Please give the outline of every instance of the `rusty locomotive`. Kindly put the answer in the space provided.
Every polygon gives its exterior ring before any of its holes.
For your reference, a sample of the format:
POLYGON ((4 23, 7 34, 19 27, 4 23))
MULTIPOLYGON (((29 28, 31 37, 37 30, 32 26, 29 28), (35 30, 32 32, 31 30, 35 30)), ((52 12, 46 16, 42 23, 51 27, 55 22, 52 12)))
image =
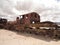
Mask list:
POLYGON ((40 23, 40 18, 39 14, 38 14, 34 12, 26 14, 23 15, 20 15, 20 17, 18 17, 17 16, 16 21, 7 22, 7 20, 5 19, 0 20, 0 23, 1 24, 1 22, 3 22, 2 25, 1 25, 0 26, 0 27, 3 26, 2 27, 6 29, 13 30, 21 32, 33 33, 33 34, 46 36, 51 37, 53 38, 58 37, 60 38, 60 31, 59 26, 55 23, 49 21, 41 22, 40 23))

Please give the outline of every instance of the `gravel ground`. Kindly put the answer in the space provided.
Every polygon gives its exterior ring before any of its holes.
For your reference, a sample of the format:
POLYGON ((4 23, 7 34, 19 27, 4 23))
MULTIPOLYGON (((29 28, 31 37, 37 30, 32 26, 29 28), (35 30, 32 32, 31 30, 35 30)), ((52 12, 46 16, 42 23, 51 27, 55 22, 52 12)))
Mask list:
POLYGON ((49 38, 46 38, 32 34, 24 33, 19 33, 7 30, 1 29, 0 30, 0 45, 60 45, 60 40, 56 41, 53 40, 49 38))

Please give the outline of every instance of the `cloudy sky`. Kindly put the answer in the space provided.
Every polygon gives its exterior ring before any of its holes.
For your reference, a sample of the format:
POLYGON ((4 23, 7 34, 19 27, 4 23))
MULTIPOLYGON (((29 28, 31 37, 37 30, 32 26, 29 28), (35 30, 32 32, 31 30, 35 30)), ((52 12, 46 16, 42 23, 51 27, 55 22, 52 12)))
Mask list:
POLYGON ((0 0, 0 17, 5 18, 7 18, 9 20, 14 20, 16 17, 17 16, 27 13, 32 12, 38 12, 36 13, 40 14, 41 18, 41 21, 47 21, 60 22, 60 0, 0 0))

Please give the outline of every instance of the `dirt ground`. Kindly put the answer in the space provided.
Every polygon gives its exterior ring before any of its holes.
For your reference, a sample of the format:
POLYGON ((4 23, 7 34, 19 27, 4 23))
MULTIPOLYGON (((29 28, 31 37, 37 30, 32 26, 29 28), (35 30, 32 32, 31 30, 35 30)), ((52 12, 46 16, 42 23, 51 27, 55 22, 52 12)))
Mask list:
POLYGON ((52 39, 39 36, 32 34, 24 33, 20 33, 19 31, 19 33, 12 31, 1 29, 0 30, 0 45, 60 45, 60 40, 56 41, 52 40, 52 39))

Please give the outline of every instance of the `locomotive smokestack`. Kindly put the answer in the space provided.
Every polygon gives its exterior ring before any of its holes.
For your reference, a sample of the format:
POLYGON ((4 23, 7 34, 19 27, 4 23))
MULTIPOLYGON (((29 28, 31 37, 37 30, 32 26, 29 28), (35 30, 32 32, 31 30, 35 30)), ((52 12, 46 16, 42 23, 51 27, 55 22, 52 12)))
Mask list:
POLYGON ((18 18, 17 16, 16 21, 19 25, 20 21, 19 16, 18 18))

